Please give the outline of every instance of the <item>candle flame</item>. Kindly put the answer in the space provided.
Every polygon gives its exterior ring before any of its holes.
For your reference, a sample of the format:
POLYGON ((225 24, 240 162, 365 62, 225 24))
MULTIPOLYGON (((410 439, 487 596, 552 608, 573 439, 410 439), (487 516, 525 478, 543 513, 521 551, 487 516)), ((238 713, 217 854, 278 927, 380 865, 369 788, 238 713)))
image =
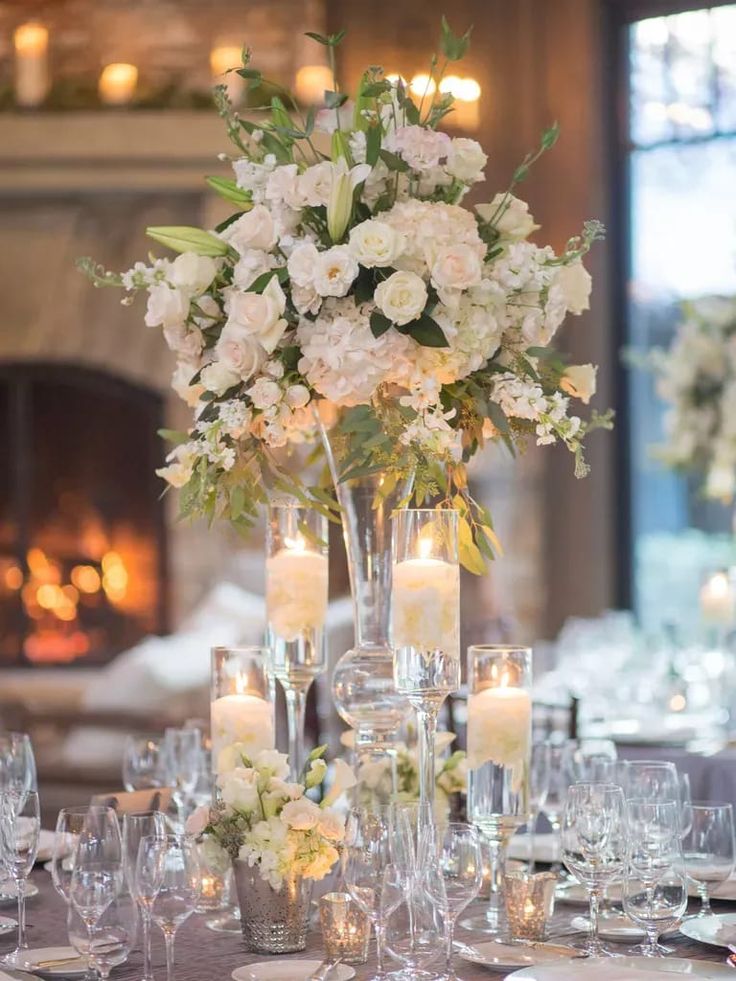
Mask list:
POLYGON ((14 45, 17 52, 23 54, 42 54, 46 52, 48 41, 48 29, 43 25, 36 22, 29 22, 19 26, 14 33, 14 45))
POLYGON ((284 545, 287 550, 301 552, 305 551, 305 543, 304 539, 301 535, 297 535, 295 538, 285 537, 284 540, 284 545))
POLYGON ((429 558, 431 556, 433 545, 432 539, 430 535, 422 535, 418 541, 418 547, 419 557, 423 559, 429 558))

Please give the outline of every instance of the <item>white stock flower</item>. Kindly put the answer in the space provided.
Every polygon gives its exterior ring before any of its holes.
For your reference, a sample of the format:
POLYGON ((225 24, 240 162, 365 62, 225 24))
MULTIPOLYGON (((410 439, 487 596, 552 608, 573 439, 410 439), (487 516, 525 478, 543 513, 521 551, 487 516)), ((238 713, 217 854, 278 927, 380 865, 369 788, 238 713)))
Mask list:
POLYGON ((275 268, 277 260, 273 255, 261 249, 246 249, 241 252, 240 258, 233 268, 233 285, 242 290, 247 290, 257 278, 275 268))
POLYGON ((566 393, 581 400, 584 404, 588 404, 596 391, 596 384, 597 366, 590 364, 568 366, 560 381, 560 386, 566 393))
POLYGON ((201 331, 195 327, 189 327, 184 323, 181 322, 164 326, 162 331, 168 348, 187 360, 192 361, 198 359, 204 345, 204 341, 201 331))
POLYGON ((252 413, 243 402, 235 398, 219 404, 219 417, 223 426, 223 432, 235 439, 240 439, 247 431, 252 418, 252 413))
POLYGON ((476 251, 470 246, 462 243, 444 248, 438 252, 431 270, 432 283, 438 289, 450 289, 465 290, 477 285, 481 282, 482 274, 481 262, 476 251))
POLYGON ((555 285, 559 286, 563 292, 567 309, 576 316, 590 308, 589 300, 592 287, 592 278, 579 258, 572 263, 560 267, 555 278, 555 285))
POLYGON ((376 304, 386 317, 398 326, 404 325, 417 318, 423 311, 427 303, 428 298, 427 287, 422 278, 413 272, 403 271, 397 271, 381 282, 376 288, 374 298, 376 304))
POLYGON ((306 169, 300 176, 298 180, 298 186, 300 194, 306 205, 313 207, 327 206, 332 185, 333 169, 330 161, 324 161, 306 169))
POLYGON ((242 254, 252 249, 270 251, 276 243, 277 236, 273 218, 268 208, 260 204, 254 206, 251 210, 245 213, 223 231, 220 236, 242 254))
POLYGON ((446 133, 417 125, 411 125, 398 128, 386 138, 385 143, 387 149, 398 154, 413 170, 422 171, 436 167, 442 159, 447 157, 451 149, 451 139, 446 133))
POLYGON ((228 322, 224 327, 215 348, 215 357, 244 381, 248 381, 256 372, 262 363, 264 355, 263 349, 247 327, 235 322, 228 322))
POLYGON ((536 225, 526 202, 508 193, 500 192, 494 196, 490 204, 476 205, 476 211, 484 222, 491 222, 499 233, 502 239, 513 241, 524 239, 541 226, 536 225))
POLYGON ((174 288, 164 283, 157 283, 149 288, 145 324, 150 327, 158 326, 167 327, 177 326, 185 321, 189 313, 190 301, 185 291, 178 288, 174 288))
POLYGON ((321 811, 318 805, 304 796, 302 799, 291 801, 284 805, 280 816, 282 823, 293 830, 302 831, 310 831, 318 825, 321 817, 321 811))
POLYGON ((318 294, 322 296, 344 297, 348 292, 359 271, 358 265, 349 248, 343 245, 332 247, 318 255, 315 267, 313 284, 318 294))
POLYGON ((381 267, 391 265, 401 253, 403 242, 402 236, 389 225, 377 219, 370 219, 359 224, 350 230, 349 245, 350 251, 358 262, 365 267, 381 267))
POLYGON ((183 252, 171 264, 167 277, 168 281, 174 286, 188 291, 193 295, 202 294, 210 285, 218 272, 218 264, 213 258, 199 255, 193 252, 183 252))
POLYGON ((286 298, 275 274, 262 293, 231 291, 228 300, 228 320, 223 332, 232 324, 242 328, 260 343, 264 350, 269 354, 273 352, 287 328, 287 321, 282 317, 286 304, 286 298))
POLYGON ((472 139, 459 137, 452 139, 447 159, 446 169, 450 175, 465 183, 474 183, 483 179, 483 169, 488 159, 480 144, 472 139))
POLYGON ((240 382, 240 375, 234 371, 221 361, 214 361, 205 366, 200 373, 200 379, 206 390, 214 393, 219 396, 223 395, 228 389, 236 385, 240 382))
POLYGON ((284 203, 288 207, 299 211, 305 204, 300 190, 298 169, 295 163, 276 167, 268 177, 265 190, 265 198, 276 204, 284 203))

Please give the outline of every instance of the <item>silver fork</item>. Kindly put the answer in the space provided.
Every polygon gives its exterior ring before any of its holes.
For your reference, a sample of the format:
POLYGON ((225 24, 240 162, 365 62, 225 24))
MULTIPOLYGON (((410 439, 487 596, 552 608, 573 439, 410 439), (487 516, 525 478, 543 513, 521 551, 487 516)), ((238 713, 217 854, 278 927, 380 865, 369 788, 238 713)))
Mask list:
POLYGON ((313 974, 312 973, 307 981, 327 981, 330 975, 339 964, 343 958, 339 957, 332 960, 324 961, 313 974))

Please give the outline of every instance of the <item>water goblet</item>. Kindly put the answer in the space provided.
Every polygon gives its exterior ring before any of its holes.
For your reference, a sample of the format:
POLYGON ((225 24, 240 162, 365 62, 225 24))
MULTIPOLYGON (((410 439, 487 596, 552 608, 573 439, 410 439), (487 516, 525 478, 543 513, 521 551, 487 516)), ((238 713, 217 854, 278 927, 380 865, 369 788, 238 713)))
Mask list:
POLYGON ((481 840, 477 829, 465 823, 451 822, 436 829, 436 859, 441 875, 442 892, 434 898, 446 918, 447 942, 444 981, 457 981, 452 966, 453 945, 456 922, 460 914, 479 893, 483 876, 481 840))
POLYGON ((692 823, 690 829, 683 839, 683 853, 687 874, 696 884, 701 901, 701 908, 697 916, 704 917, 712 914, 709 892, 712 886, 727 880, 733 871, 735 856, 733 806, 729 803, 696 803, 691 804, 692 823))
POLYGON ((89 965, 95 970, 99 971, 94 948, 96 927, 101 917, 119 894, 123 881, 122 857, 119 835, 116 848, 114 834, 96 835, 83 829, 76 847, 73 860, 74 866, 69 886, 70 901, 86 928, 89 965))
POLYGON ((74 905, 70 903, 67 918, 67 929, 70 944, 80 956, 85 957, 96 966, 93 977, 106 981, 112 969, 126 961, 136 942, 138 917, 136 905, 129 895, 121 894, 116 897, 99 917, 94 927, 91 941, 83 920, 74 905))
MULTIPOLYGON (((549 747, 549 775, 547 791, 541 811, 549 823, 556 843, 559 844, 563 810, 565 805, 567 790, 570 785, 574 781, 572 771, 572 757, 578 745, 576 740, 565 740, 561 742, 550 739, 548 743, 549 747)), ((551 871, 559 874, 561 870, 561 863, 559 859, 551 865, 551 871)))
POLYGON ((27 948, 25 911, 26 891, 26 881, 32 870, 38 849, 40 830, 40 813, 38 793, 26 789, 20 792, 11 790, 0 793, 0 864, 6 876, 13 880, 17 894, 18 922, 16 948, 3 959, 9 966, 13 966, 15 958, 27 948))
POLYGON ((562 854, 566 867, 585 888, 589 897, 590 934, 583 949, 591 956, 612 956, 598 938, 599 907, 603 888, 624 870, 626 855, 626 815, 624 794, 621 788, 612 784, 578 783, 568 789, 561 830, 562 854))
POLYGON ((131 792, 139 790, 160 788, 166 785, 166 770, 162 737, 154 735, 130 735, 126 737, 123 753, 122 779, 125 790, 131 792))
POLYGON ((37 779, 35 759, 30 736, 26 733, 10 731, 0 731, 0 792, 14 791, 19 792, 32 790, 37 792, 37 779))
POLYGON ((174 981, 174 948, 176 931, 194 911, 199 900, 201 885, 201 874, 196 843, 182 835, 169 835, 164 838, 144 838, 140 844, 139 865, 142 857, 144 862, 153 861, 152 877, 148 881, 156 886, 151 902, 151 919, 163 932, 166 947, 167 981, 174 981))
POLYGON ((57 892, 66 903, 70 903, 69 890, 74 864, 74 853, 80 837, 84 831, 94 827, 99 829, 106 822, 110 822, 111 827, 117 824, 117 816, 113 808, 105 806, 80 806, 62 808, 57 817, 51 861, 51 870, 52 882, 57 892))
POLYGON ((197 729, 186 729, 170 727, 165 730, 164 751, 167 782, 173 789, 173 796, 177 811, 177 820, 182 831, 185 823, 187 805, 199 778, 201 762, 201 732, 197 729))

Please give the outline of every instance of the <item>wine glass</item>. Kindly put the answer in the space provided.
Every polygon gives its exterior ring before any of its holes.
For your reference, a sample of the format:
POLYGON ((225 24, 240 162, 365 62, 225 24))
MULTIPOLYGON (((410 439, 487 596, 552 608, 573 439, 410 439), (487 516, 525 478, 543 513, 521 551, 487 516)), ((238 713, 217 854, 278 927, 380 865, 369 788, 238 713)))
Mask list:
POLYGON ((611 956, 598 937, 599 904, 603 888, 623 871, 626 854, 626 818, 624 794, 621 788, 612 784, 578 783, 568 789, 561 830, 562 854, 566 867, 585 888, 589 895, 590 911, 590 933, 584 949, 590 956, 611 956))
POLYGON ((528 810, 529 814, 528 828, 529 850, 529 872, 533 874, 535 866, 535 838, 539 814, 544 808, 550 784, 551 750, 548 740, 534 742, 531 749, 528 810))
POLYGON ((165 844, 157 833, 150 836, 144 836, 140 840, 130 887, 131 894, 140 912, 143 935, 143 975, 141 981, 153 981, 151 958, 150 932, 153 902, 163 880, 163 856, 165 844))
POLYGON ((183 830, 186 814, 187 803, 196 786, 199 777, 201 761, 201 734, 198 729, 183 729, 170 727, 165 730, 164 748, 167 783, 174 788, 173 795, 177 810, 177 817, 180 828, 183 830))
POLYGON ((370 810, 354 810, 349 817, 343 854, 343 871, 346 887, 351 896, 373 923, 376 935, 377 969, 374 981, 385 977, 384 965, 385 933, 388 918, 400 905, 405 893, 405 882, 399 868, 393 861, 393 849, 394 821, 389 807, 378 807, 370 810))
POLYGON ((12 790, 0 793, 0 863, 7 877, 13 880, 17 892, 18 918, 17 943, 15 949, 3 959, 9 966, 13 966, 14 959, 27 947, 25 913, 26 881, 32 870, 38 849, 40 830, 40 811, 38 793, 26 789, 20 793, 12 790))
POLYGON ((74 852, 82 832, 94 827, 101 828, 104 823, 117 824, 117 816, 113 808, 105 806, 81 806, 62 808, 57 817, 51 861, 51 874, 54 887, 67 904, 70 902, 69 890, 73 869, 74 852))
POLYGON ((131 792, 138 790, 159 788, 166 785, 166 771, 162 739, 154 735, 137 736, 128 734, 125 741, 122 766, 122 780, 126 791, 131 792))
POLYGON ((128 813, 123 814, 122 831, 122 837, 123 859, 125 878, 128 888, 132 892, 134 887, 135 869, 141 840, 145 837, 165 838, 169 832, 169 826, 164 812, 153 810, 140 812, 128 813))
POLYGON ((709 892, 711 886, 727 880, 733 871, 735 854, 733 808, 730 803, 693 803, 691 807, 692 819, 691 827, 683 840, 683 850, 686 870, 689 877, 695 881, 701 901, 701 908, 697 916, 702 917, 712 915, 709 892))
POLYGON ((14 791, 18 793, 31 790, 37 791, 37 777, 35 760, 30 736, 26 733, 7 731, 0 731, 0 792, 14 791))
MULTIPOLYGON (((458 916, 478 894, 482 881, 483 870, 481 840, 478 831, 470 825, 457 822, 451 822, 436 829, 436 858, 441 876, 442 892, 434 897, 446 920, 447 938, 445 980, 457 981, 452 966, 454 934, 458 916)), ((431 884, 438 879, 429 879, 431 884)))
POLYGON ((95 952, 95 930, 102 916, 119 894, 123 881, 122 853, 119 829, 116 822, 114 827, 103 819, 99 826, 82 829, 73 857, 74 866, 69 886, 70 901, 84 924, 87 934, 89 963, 96 970, 100 971, 95 952))
MULTIPOLYGON (((561 742, 553 740, 548 740, 549 752, 549 775, 547 791, 541 810, 550 825, 555 842, 559 844, 562 816, 568 787, 572 781, 571 766, 571 758, 577 748, 577 740, 565 740, 561 742)), ((561 863, 559 859, 551 865, 551 871, 559 873, 561 869, 561 863)))
POLYGON ((679 801, 680 805, 681 829, 681 834, 683 838, 688 834, 692 827, 693 816, 692 811, 692 800, 690 782, 688 774, 678 770, 679 801))
POLYGON ((568 758, 568 765, 570 769, 570 782, 603 783, 615 783, 617 756, 616 746, 611 740, 597 739, 590 739, 578 743, 571 751, 568 758))
POLYGON ((169 835, 164 838, 147 837, 142 840, 140 858, 154 863, 154 880, 157 886, 151 902, 151 918, 163 931, 166 947, 167 981, 174 981, 174 945, 176 932, 181 925, 194 911, 199 899, 201 888, 201 876, 196 843, 182 835, 169 835))
POLYGON ((623 887, 624 909, 631 920, 645 927, 648 942, 634 949, 645 956, 662 956, 673 951, 658 942, 659 935, 676 924, 682 916, 687 905, 687 880, 681 845, 681 814, 679 804, 673 801, 659 802, 633 800, 627 802, 628 832, 629 847, 623 887))
POLYGON ((645 800, 663 802, 668 800, 678 802, 680 798, 680 783, 675 765, 671 762, 659 761, 628 761, 625 770, 625 784, 624 791, 627 799, 645 800))
POLYGON ((74 905, 70 904, 67 919, 67 926, 69 942, 79 955, 88 958, 96 967, 95 977, 100 977, 105 981, 109 976, 112 969, 126 961, 136 942, 138 915, 135 903, 129 895, 121 894, 114 898, 110 904, 97 920, 91 942, 84 922, 74 905))

